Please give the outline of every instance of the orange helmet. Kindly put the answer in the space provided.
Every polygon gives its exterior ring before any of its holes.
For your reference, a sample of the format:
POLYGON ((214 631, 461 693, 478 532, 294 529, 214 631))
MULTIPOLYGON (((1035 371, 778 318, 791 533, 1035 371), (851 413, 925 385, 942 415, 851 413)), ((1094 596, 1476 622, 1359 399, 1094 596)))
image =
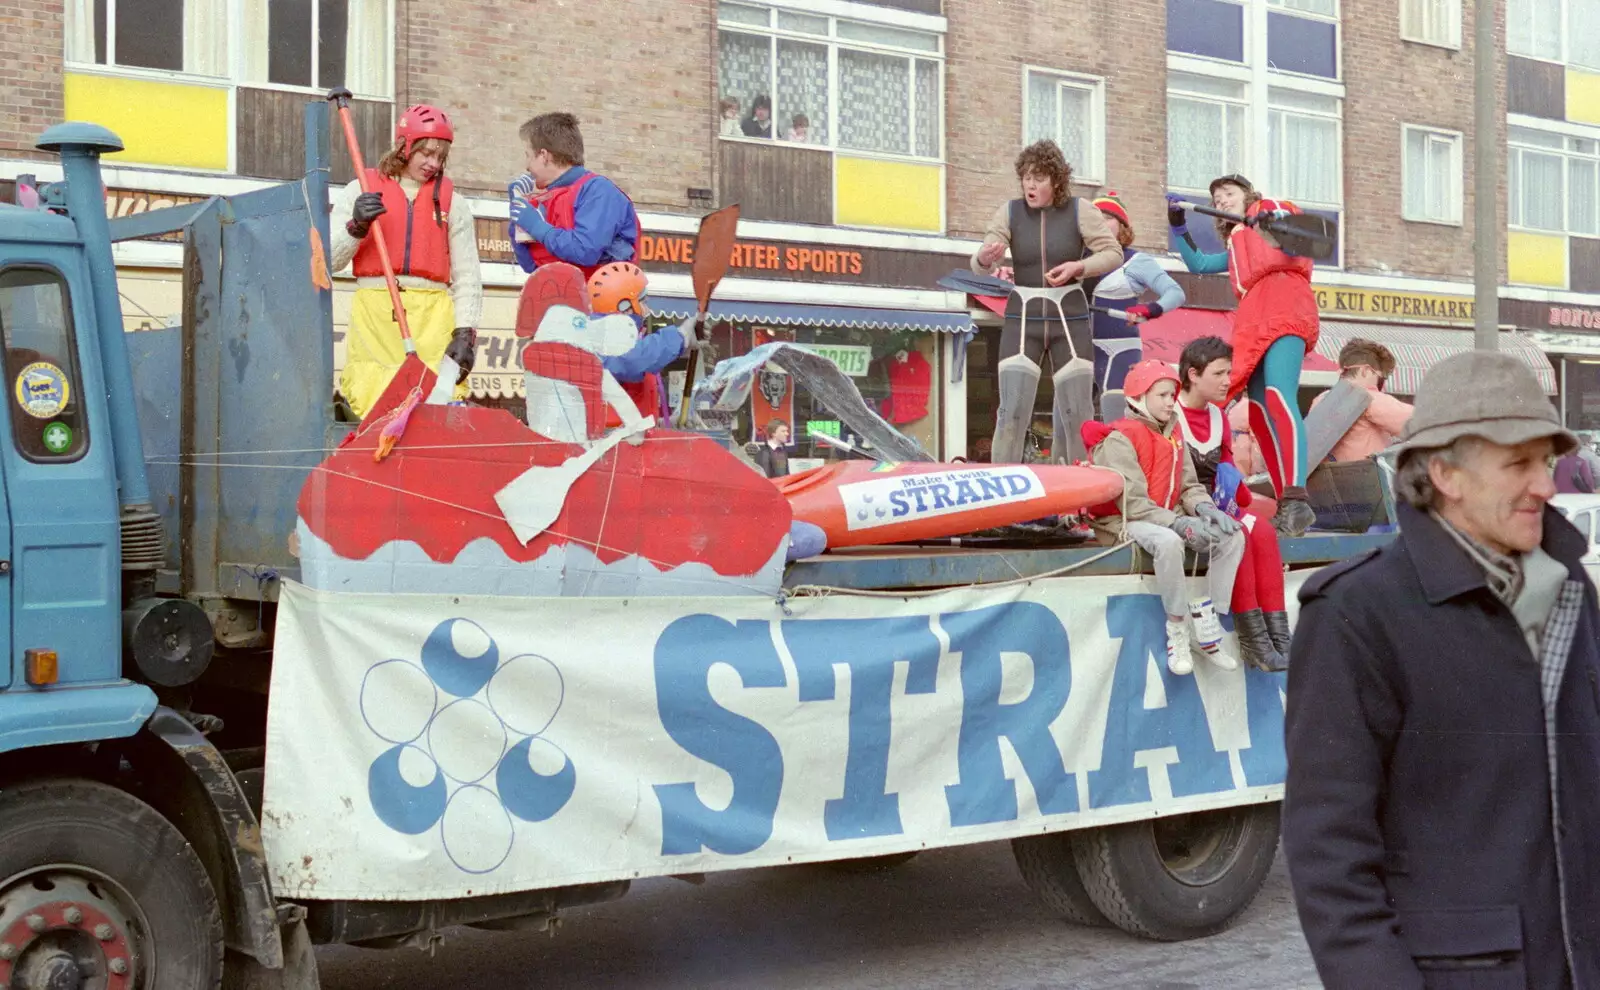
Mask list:
POLYGON ((1154 385, 1163 380, 1171 380, 1176 384, 1180 382, 1175 371, 1171 365, 1157 359, 1146 359, 1135 364, 1127 373, 1123 386, 1124 395, 1130 399, 1142 398, 1154 385))
POLYGON ((641 317, 648 316, 646 276, 637 265, 625 262, 616 262, 600 267, 587 280, 592 313, 598 314, 621 313, 641 317))

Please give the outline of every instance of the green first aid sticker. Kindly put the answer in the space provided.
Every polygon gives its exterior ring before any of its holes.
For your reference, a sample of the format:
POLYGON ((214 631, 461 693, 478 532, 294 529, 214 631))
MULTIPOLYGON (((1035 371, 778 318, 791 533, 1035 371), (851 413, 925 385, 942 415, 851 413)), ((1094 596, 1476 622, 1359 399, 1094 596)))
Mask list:
POLYGON ((73 431, 67 424, 60 422, 54 422, 49 424, 43 429, 42 439, 46 450, 53 454, 63 454, 71 448, 73 441, 73 431))

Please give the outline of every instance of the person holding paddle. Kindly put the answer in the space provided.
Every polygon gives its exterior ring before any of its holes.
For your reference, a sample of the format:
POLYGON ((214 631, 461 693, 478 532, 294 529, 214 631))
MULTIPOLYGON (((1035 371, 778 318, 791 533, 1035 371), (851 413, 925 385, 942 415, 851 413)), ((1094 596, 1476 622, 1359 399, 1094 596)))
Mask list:
POLYGON ((474 362, 476 333, 483 297, 475 222, 467 200, 453 196, 453 185, 443 171, 455 135, 448 117, 436 107, 416 104, 405 111, 396 124, 396 143, 364 177, 371 192, 361 192, 361 178, 349 184, 332 203, 332 216, 349 218, 331 229, 330 262, 334 271, 351 264, 357 283, 346 336, 346 356, 339 389, 357 417, 366 417, 407 357, 376 243, 382 237, 402 290, 400 295, 419 359, 432 369, 446 356, 459 367, 456 398, 465 397, 464 382, 474 362))
POLYGON ((1214 208, 1233 217, 1216 219, 1217 232, 1227 251, 1218 254, 1201 251, 1188 231, 1182 199, 1169 195, 1169 222, 1186 266, 1193 273, 1227 273, 1239 301, 1233 329, 1233 363, 1227 399, 1246 393, 1248 397, 1251 425, 1280 504, 1272 525, 1285 535, 1300 536, 1316 520, 1304 487, 1308 475, 1306 433, 1298 405, 1299 376, 1306 351, 1315 346, 1319 333, 1318 309, 1311 287, 1312 259, 1288 254, 1267 225, 1301 212, 1289 201, 1265 199, 1243 175, 1231 174, 1216 179, 1209 185, 1214 208))

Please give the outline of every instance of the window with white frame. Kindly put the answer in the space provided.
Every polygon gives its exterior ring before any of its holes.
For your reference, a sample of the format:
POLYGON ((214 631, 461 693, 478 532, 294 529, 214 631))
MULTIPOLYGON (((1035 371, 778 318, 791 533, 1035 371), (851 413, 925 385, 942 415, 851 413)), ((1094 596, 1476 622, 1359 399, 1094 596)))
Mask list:
POLYGON ((1463 137, 1460 133, 1404 124, 1403 129, 1403 200, 1402 215, 1404 220, 1459 225, 1462 220, 1463 137))
POLYGON ((178 72, 217 77, 228 76, 228 0, 64 0, 65 59, 70 63, 178 72))
POLYGON ((943 35, 934 32, 740 3, 719 2, 719 98, 731 105, 723 136, 765 138, 846 150, 929 159, 943 158, 943 35), (752 115, 757 106, 767 106, 768 120, 764 124, 752 115))
POLYGON ((1338 0, 1268 0, 1269 7, 1279 8, 1318 15, 1331 18, 1338 18, 1338 0))
POLYGON ((1248 111, 1247 84, 1239 81, 1169 70, 1167 116, 1168 186, 1175 189, 1205 190, 1216 176, 1245 171, 1246 141, 1248 111))
POLYGON ((1513 228, 1591 236, 1600 235, 1600 141, 1522 127, 1511 127, 1508 134, 1509 223, 1513 228))
POLYGON ((1401 0, 1401 37, 1405 40, 1452 48, 1461 48, 1461 0, 1401 0))
POLYGON ((241 0, 245 57, 244 82, 324 90, 343 85, 359 95, 382 95, 388 92, 390 37, 387 0, 241 0))
POLYGON ((1600 70, 1600 0, 1507 0, 1507 49, 1511 54, 1551 61, 1567 63, 1600 70))
POLYGON ((72 64, 155 70, 224 78, 237 76, 229 59, 229 23, 236 17, 241 25, 242 57, 236 82, 324 90, 343 85, 359 95, 386 98, 390 91, 390 54, 394 45, 387 0, 64 0, 65 59, 72 64))
POLYGON ((1342 202, 1341 100, 1332 96, 1273 87, 1268 94, 1268 148, 1269 180, 1266 192, 1270 195, 1289 199, 1303 206, 1337 208, 1342 202))
POLYGON ((1104 153, 1105 114, 1104 107, 1104 84, 1102 79, 1028 67, 1025 71, 1024 104, 1024 144, 1046 139, 1055 141, 1072 167, 1075 181, 1100 185, 1105 180, 1104 153))

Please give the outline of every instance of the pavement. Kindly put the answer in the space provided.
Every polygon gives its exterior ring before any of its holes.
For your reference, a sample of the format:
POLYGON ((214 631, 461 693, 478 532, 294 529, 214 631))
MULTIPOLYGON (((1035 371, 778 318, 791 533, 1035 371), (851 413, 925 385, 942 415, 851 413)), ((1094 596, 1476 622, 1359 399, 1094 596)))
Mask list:
POLYGON ((672 990, 735 988, 742 990, 902 990, 932 988, 1014 990, 1294 990, 1320 987, 1298 924, 1281 853, 1260 896, 1228 932, 1210 938, 1171 944, 1148 942, 1112 929, 1085 929, 1060 921, 1039 903, 1023 883, 1004 842, 925 852, 893 870, 862 874, 814 865, 711 874, 701 887, 670 879, 641 881, 620 901, 570 911, 555 935, 451 930, 432 955, 411 948, 381 951, 332 946, 318 952, 324 990, 457 990, 465 987, 672 990))

